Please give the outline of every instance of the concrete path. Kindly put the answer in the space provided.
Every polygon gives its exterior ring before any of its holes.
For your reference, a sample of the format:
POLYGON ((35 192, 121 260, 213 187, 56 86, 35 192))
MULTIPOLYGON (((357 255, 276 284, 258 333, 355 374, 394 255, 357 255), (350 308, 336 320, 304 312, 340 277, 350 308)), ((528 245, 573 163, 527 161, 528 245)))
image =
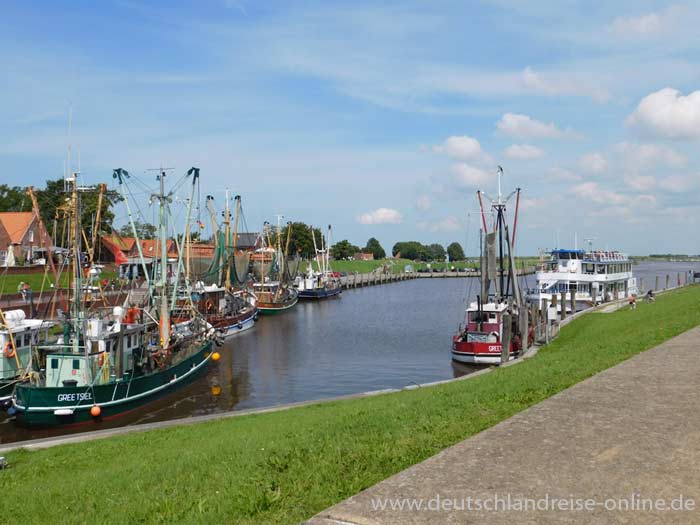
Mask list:
POLYGON ((696 328, 595 376, 332 507, 308 521, 312 525, 467 523, 541 523, 545 522, 614 523, 700 523, 700 328, 696 328), (686 510, 661 510, 665 506, 686 510))

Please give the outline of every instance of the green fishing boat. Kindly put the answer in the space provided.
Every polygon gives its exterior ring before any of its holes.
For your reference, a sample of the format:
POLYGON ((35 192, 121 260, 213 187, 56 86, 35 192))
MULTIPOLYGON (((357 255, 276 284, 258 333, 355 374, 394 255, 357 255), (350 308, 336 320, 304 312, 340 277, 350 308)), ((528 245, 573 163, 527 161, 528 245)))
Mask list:
MULTIPOLYGON (((73 277, 71 310, 61 321, 63 330, 54 343, 36 346, 36 358, 29 373, 29 380, 16 385, 9 412, 14 414, 18 423, 30 426, 57 426, 96 422, 115 418, 171 392, 181 385, 195 378, 218 355, 211 350, 216 333, 192 308, 190 318, 184 319, 180 310, 177 323, 170 314, 174 310, 182 259, 179 255, 175 276, 168 275, 167 243, 167 226, 168 208, 173 192, 165 193, 165 171, 159 173, 160 191, 152 196, 152 201, 159 203, 159 252, 154 255, 152 275, 148 274, 142 253, 140 257, 146 278, 139 293, 131 294, 125 305, 98 309, 89 308, 84 298, 81 257, 80 195, 76 174, 66 179, 66 186, 71 195, 71 260, 73 277), (136 304, 134 297, 142 297, 142 304, 136 304)), ((119 169, 114 172, 125 200, 136 244, 141 247, 123 186, 127 171, 119 169)), ((187 176, 194 174, 192 194, 198 171, 191 169, 187 176)), ((189 219, 192 197, 187 213, 189 219)))

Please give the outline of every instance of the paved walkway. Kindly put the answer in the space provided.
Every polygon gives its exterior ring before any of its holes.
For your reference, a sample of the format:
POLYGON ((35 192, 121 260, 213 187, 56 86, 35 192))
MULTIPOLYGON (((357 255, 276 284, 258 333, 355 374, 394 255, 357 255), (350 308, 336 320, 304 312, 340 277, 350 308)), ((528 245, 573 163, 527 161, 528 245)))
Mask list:
POLYGON ((700 328, 696 328, 593 377, 326 510, 309 521, 313 525, 349 524, 516 523, 569 522, 586 523, 700 523, 700 355, 700 328), (659 510, 662 503, 649 500, 662 499, 667 506, 683 506, 686 510, 659 510), (582 509, 587 505, 591 510, 562 510, 566 505, 582 509), (605 506, 647 510, 606 510, 605 506), (422 506, 424 510, 408 509, 409 504, 422 506), (553 502, 552 498, 565 498, 569 503, 553 502), (503 511, 510 496, 510 510, 503 511))

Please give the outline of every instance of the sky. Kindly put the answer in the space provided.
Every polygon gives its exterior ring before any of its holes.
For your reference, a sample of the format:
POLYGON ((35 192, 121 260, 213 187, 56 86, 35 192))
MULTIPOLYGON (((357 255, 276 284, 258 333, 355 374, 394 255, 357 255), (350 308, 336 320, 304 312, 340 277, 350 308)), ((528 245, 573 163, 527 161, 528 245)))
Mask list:
MULTIPOLYGON (((73 166, 86 184, 105 182, 113 188, 112 169, 122 167, 138 180, 137 203, 145 219, 151 219, 143 185, 155 186, 153 168, 169 167, 175 181, 192 166, 201 168, 201 198, 211 193, 218 210, 225 206, 225 190, 241 195, 249 231, 276 217, 322 226, 333 224, 333 240, 347 239, 361 246, 374 235, 389 252, 396 241, 460 242, 471 255, 477 252, 480 219, 475 190, 497 195, 497 165, 503 166, 503 193, 522 188, 516 247, 522 256, 557 247, 592 245, 632 253, 700 253, 699 214, 700 165, 696 153, 700 136, 699 4, 639 1, 477 1, 333 2, 329 1, 257 2, 244 0, 144 2, 130 1, 19 2, 4 2, 0 19, 0 160, 3 166, 0 183, 38 186, 63 174, 70 142, 73 166)), ((182 207, 187 188, 180 188, 174 205, 182 207)), ((125 211, 117 210, 116 225, 127 220, 125 211)))

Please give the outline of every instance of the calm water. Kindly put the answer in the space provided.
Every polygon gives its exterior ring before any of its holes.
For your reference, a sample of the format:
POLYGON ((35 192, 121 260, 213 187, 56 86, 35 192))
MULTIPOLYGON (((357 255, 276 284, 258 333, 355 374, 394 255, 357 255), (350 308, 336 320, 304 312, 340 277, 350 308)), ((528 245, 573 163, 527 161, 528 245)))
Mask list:
MULTIPOLYGON (((195 382, 117 421, 85 426, 71 432, 171 419, 222 411, 266 407, 287 403, 410 385, 461 376, 476 370, 465 365, 452 364, 450 357, 451 336, 463 318, 467 299, 478 292, 478 279, 418 279, 403 282, 345 291, 339 298, 317 303, 300 303, 286 314, 261 318, 254 328, 233 338, 220 351, 222 359, 211 365, 207 373, 195 382)), ((644 263, 634 267, 635 275, 644 278, 646 288, 654 284, 654 275, 661 275, 661 288, 665 286, 665 274, 672 274, 671 285, 675 285, 678 272, 700 271, 700 263, 644 263)), ((67 431, 22 429, 7 419, 0 421, 0 443, 50 436, 67 431)), ((530 275, 525 286, 533 285, 534 278, 530 275)))

